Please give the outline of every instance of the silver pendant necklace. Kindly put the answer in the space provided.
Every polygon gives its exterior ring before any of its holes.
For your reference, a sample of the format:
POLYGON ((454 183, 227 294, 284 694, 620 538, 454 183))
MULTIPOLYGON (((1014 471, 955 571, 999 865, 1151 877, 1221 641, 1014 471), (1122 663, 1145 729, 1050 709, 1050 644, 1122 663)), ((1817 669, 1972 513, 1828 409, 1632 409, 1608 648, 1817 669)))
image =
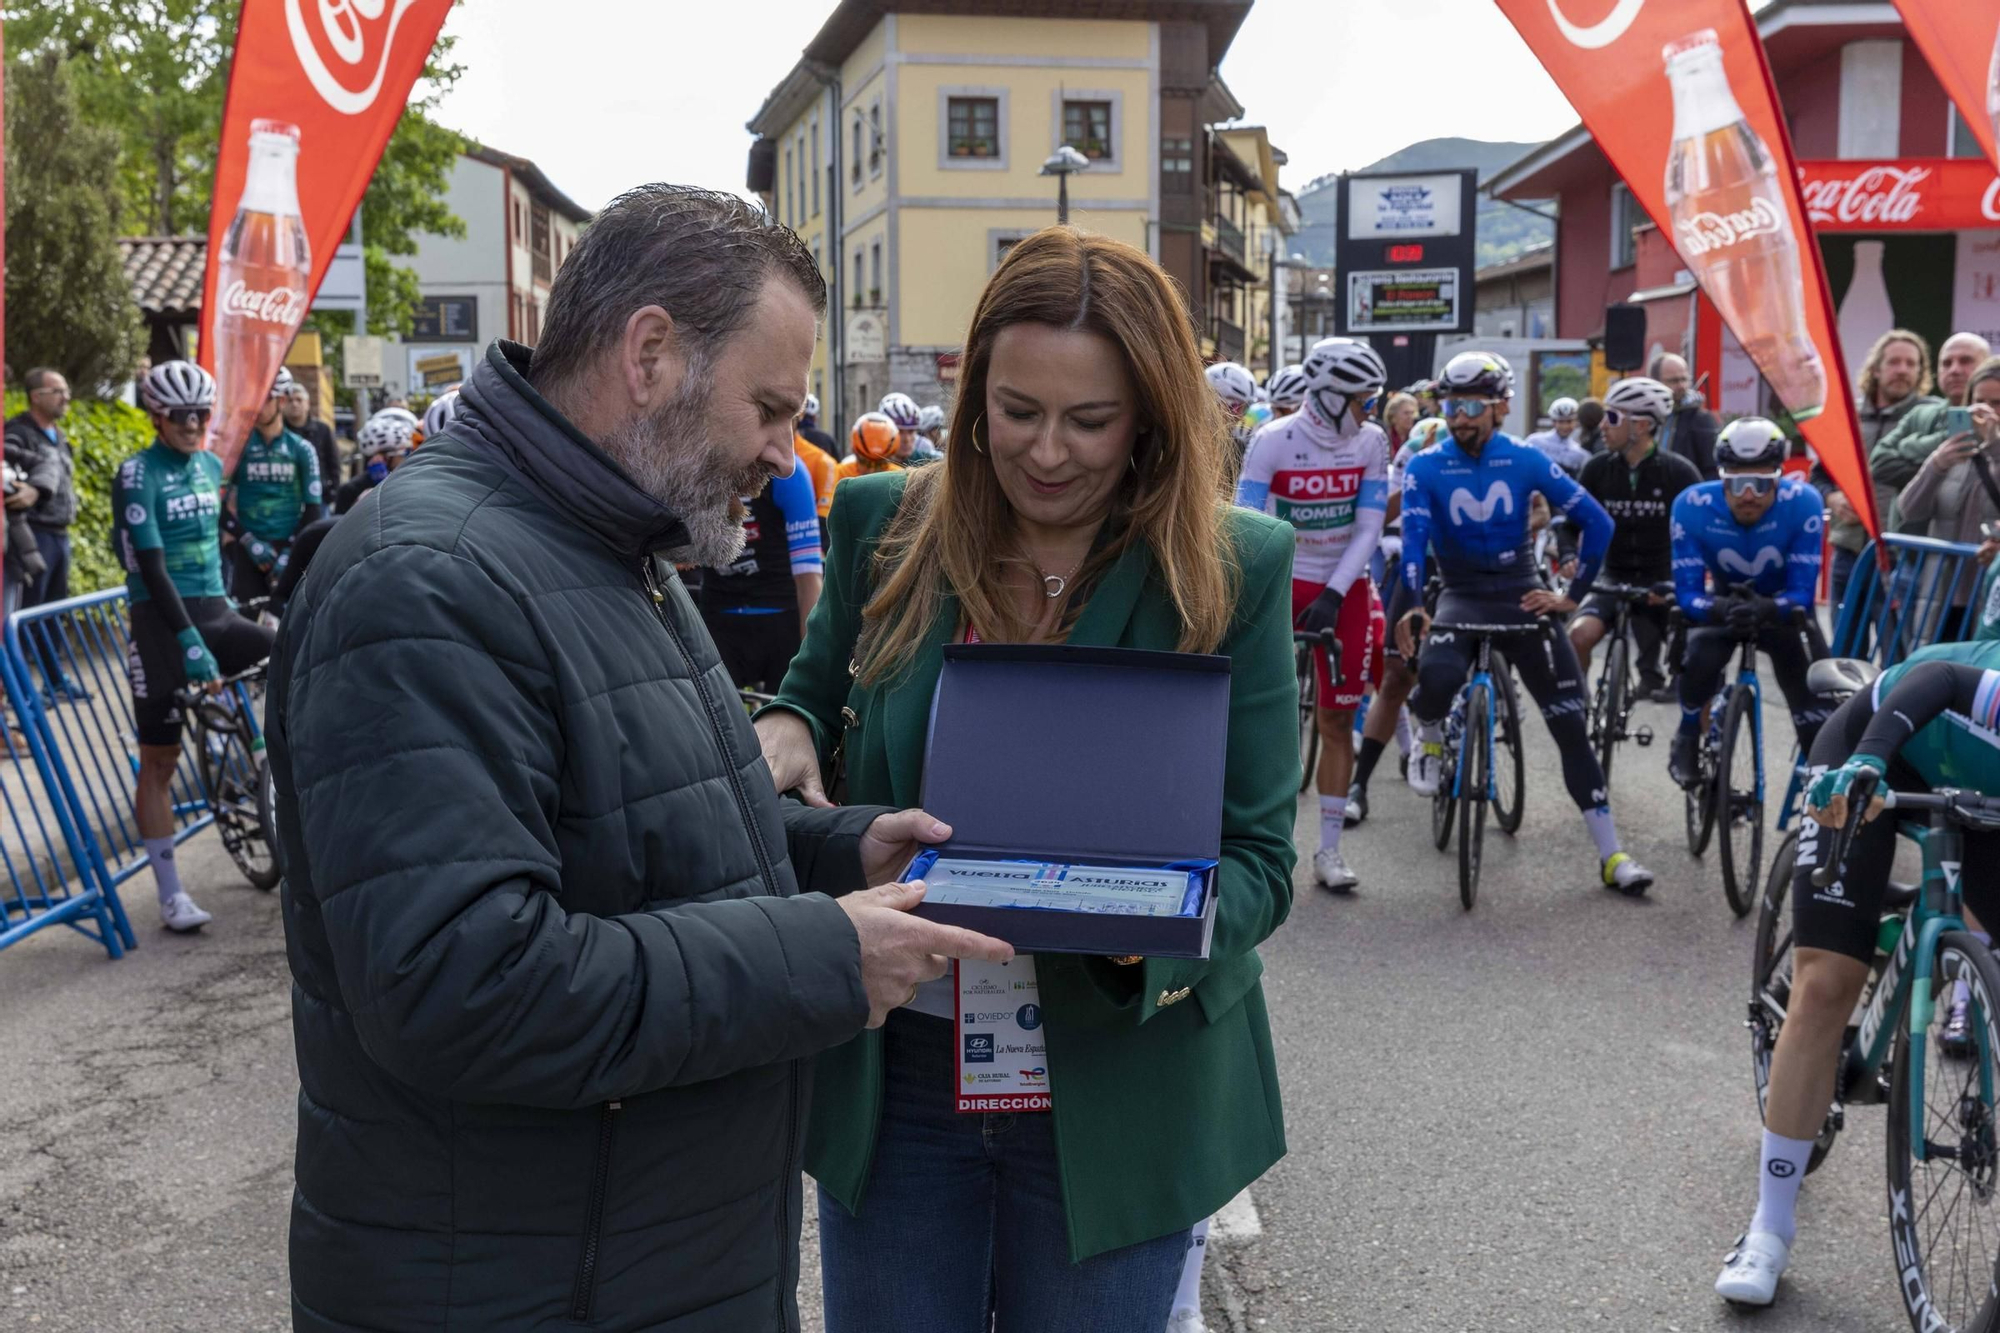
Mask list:
POLYGON ((1075 576, 1084 561, 1080 559, 1066 574, 1057 575, 1044 572, 1037 566, 1037 571, 1043 582, 1045 595, 1050 601, 1060 599, 1067 590, 1069 580, 1075 576))

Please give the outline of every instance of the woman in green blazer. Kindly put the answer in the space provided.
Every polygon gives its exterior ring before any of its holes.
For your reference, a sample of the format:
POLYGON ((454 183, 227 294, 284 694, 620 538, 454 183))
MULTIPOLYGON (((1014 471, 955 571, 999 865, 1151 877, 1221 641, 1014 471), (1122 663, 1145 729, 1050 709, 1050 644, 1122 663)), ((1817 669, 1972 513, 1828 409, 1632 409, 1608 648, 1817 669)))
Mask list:
POLYGON ((946 462, 926 470, 843 481, 832 506, 825 590, 778 697, 756 722, 778 786, 820 801, 821 777, 839 758, 850 800, 906 807, 918 804, 928 717, 944 644, 973 638, 1220 653, 1233 659, 1220 862, 1212 953, 1206 961, 1043 954, 1033 960, 1045 1024, 1051 1112, 956 1115, 951 980, 926 985, 886 1025, 820 1057, 804 1165, 818 1181, 828 1333, 981 1333, 1076 1328, 1098 1333, 1161 1333, 1191 1229, 1283 1155, 1282 1115, 1256 951, 1291 907, 1298 761, 1290 608, 1291 528, 1227 504, 1229 438, 1172 281, 1136 248, 1057 227, 1016 245, 983 294, 968 337, 946 462))

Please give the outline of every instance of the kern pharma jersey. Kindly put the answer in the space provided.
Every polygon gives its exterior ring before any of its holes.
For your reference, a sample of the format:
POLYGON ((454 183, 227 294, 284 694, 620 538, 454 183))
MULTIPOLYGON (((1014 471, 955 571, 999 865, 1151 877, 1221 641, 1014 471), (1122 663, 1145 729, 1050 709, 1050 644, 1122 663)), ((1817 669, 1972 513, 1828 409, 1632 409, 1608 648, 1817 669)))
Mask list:
POLYGON ((1698 624, 1709 621, 1717 595, 1730 585, 1748 584, 1757 594, 1774 598, 1784 610, 1813 607, 1821 568, 1824 507, 1817 493, 1809 486, 1788 479, 1780 482, 1777 496, 1761 520, 1746 527, 1729 511, 1723 481, 1708 481, 1681 492, 1672 509, 1673 572, 1678 604, 1689 620, 1698 624))
MULTIPOLYGON (((1259 429, 1249 444, 1238 487, 1238 504, 1283 519, 1295 529, 1294 581, 1328 584, 1355 536, 1357 518, 1363 511, 1387 515, 1388 437, 1374 422, 1365 422, 1343 435, 1319 420, 1310 405, 1259 429)), ((1371 540, 1347 582, 1351 583, 1373 553, 1371 540)), ((1379 538, 1381 524, 1371 524, 1379 538)))
POLYGON ((221 462, 206 450, 186 455, 157 440, 147 449, 126 459, 116 473, 113 490, 114 550, 126 571, 130 599, 137 604, 150 598, 139 571, 138 552, 151 549, 163 550, 167 573, 182 598, 220 597, 224 593, 219 552, 221 462))
POLYGON ((237 518, 245 530, 267 542, 288 542, 296 533, 304 507, 321 505, 322 497, 317 454, 310 442, 286 428, 269 440, 254 428, 243 448, 230 482, 237 518))
POLYGON ((1872 687, 1874 704, 1878 710, 1900 679, 1913 668, 1929 661, 1945 661, 1982 669, 1985 673, 1970 716, 1948 710, 1914 733, 1897 753, 1923 777, 1932 789, 1952 787, 1993 795, 2000 794, 2000 643, 1980 640, 1924 647, 1882 673, 1872 687))

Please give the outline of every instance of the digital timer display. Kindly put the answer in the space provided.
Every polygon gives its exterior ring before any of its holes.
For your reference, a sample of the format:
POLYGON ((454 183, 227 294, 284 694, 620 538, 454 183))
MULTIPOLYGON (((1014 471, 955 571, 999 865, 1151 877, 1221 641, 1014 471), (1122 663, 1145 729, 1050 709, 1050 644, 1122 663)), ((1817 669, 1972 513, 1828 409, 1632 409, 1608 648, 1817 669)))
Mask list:
POLYGON ((1424 262, 1425 250, 1423 244, 1405 243, 1385 246, 1385 262, 1393 264, 1415 264, 1424 262))

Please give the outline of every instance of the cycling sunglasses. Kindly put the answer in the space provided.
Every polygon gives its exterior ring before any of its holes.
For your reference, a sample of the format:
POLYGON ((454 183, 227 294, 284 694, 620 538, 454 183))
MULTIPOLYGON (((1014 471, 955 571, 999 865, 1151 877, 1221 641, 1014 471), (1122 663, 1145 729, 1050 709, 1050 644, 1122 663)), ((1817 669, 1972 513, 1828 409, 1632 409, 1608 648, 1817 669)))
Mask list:
POLYGON ((1757 474, 1749 473, 1727 474, 1722 477, 1727 493, 1731 497, 1768 495, 1775 490, 1780 479, 1780 473, 1757 474))
POLYGON ((167 411, 164 415, 171 424, 184 428, 191 425, 205 425, 212 417, 212 408, 182 408, 167 411))
POLYGON ((1618 409, 1606 407, 1603 412, 1603 424, 1610 426, 1619 425, 1625 418, 1626 414, 1618 409))
POLYGON ((1441 404, 1447 417, 1463 416, 1468 417, 1477 417, 1494 405, 1491 400, 1462 397, 1446 397, 1441 404))

